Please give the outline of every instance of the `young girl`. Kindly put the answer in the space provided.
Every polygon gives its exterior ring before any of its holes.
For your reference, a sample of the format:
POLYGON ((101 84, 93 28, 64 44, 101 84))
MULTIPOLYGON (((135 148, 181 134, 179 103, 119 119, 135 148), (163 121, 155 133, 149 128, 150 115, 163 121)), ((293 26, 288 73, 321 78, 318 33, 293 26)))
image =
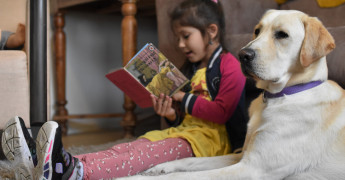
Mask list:
MULTIPOLYGON (((242 74, 238 60, 224 49, 223 42, 224 23, 222 10, 219 3, 209 0, 187 0, 179 5, 171 14, 172 27, 178 41, 178 46, 186 56, 188 60, 184 66, 184 71, 191 81, 187 92, 177 92, 172 98, 163 94, 157 98, 152 95, 152 99, 156 113, 166 118, 167 122, 173 127, 163 130, 150 131, 133 142, 117 145, 105 151, 80 155, 73 157, 62 148, 60 127, 53 121, 46 122, 40 130, 37 137, 37 148, 38 162, 33 175, 36 179, 106 179, 137 174, 160 163, 193 156, 199 157, 225 155, 242 146, 244 140, 246 124, 243 107, 244 103, 243 94, 245 78, 242 74), (173 108, 173 101, 181 103, 180 110, 173 108), (227 121, 229 125, 229 139, 226 126, 227 121)), ((25 127, 15 126, 19 129, 25 127)))

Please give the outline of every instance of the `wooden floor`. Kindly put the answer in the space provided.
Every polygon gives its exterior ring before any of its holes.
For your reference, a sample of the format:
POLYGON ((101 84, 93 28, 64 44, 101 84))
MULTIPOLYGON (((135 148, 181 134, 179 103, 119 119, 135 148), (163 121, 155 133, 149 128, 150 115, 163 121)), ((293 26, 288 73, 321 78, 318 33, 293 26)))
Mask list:
POLYGON ((113 130, 97 130, 92 132, 88 132, 76 134, 65 136, 62 139, 64 147, 67 148, 73 146, 79 146, 84 145, 82 146, 92 145, 96 145, 103 144, 121 139, 122 139, 123 135, 123 130, 119 129, 115 129, 113 130))

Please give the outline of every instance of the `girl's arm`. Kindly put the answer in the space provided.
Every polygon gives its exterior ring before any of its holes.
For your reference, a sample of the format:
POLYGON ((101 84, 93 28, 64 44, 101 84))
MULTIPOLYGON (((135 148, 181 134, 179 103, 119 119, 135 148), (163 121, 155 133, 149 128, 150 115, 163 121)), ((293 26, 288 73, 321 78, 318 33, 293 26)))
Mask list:
POLYGON ((186 112, 196 117, 211 121, 216 123, 223 124, 229 119, 235 110, 237 106, 241 96, 246 80, 241 70, 239 62, 233 57, 232 59, 223 59, 221 63, 221 79, 220 84, 219 91, 214 101, 208 101, 200 97, 187 93, 183 98, 182 102, 182 106, 186 112))

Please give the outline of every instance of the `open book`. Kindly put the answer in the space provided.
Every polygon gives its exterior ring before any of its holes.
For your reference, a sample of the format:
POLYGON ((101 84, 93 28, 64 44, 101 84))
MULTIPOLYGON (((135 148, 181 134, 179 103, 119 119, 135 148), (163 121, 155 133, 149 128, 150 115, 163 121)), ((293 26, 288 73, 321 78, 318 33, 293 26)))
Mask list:
POLYGON ((176 92, 186 85, 189 81, 157 48, 152 44, 148 43, 122 68, 116 70, 106 74, 106 77, 112 82, 120 89, 138 105, 143 108, 152 107, 152 101, 150 95, 151 93, 158 97, 162 92, 166 95, 172 96, 176 92))

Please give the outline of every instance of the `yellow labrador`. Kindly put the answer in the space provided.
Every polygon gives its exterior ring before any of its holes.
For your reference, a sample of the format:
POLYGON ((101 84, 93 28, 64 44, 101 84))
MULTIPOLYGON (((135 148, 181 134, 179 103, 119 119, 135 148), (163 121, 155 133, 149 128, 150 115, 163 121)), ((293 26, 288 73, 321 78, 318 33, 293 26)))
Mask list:
POLYGON ((246 75, 255 79, 257 87, 264 89, 264 93, 252 102, 249 110, 250 118, 245 144, 242 153, 218 157, 190 158, 164 163, 147 171, 153 173, 161 172, 170 173, 160 176, 134 176, 133 179, 201 179, 262 180, 298 179, 302 180, 317 179, 338 180, 345 179, 345 91, 333 81, 327 80, 327 65, 325 56, 335 48, 333 38, 318 19, 297 11, 268 10, 254 30, 254 40, 250 42, 240 51, 239 55, 243 71, 246 75), (192 172, 175 172, 177 171, 194 171, 192 172))

